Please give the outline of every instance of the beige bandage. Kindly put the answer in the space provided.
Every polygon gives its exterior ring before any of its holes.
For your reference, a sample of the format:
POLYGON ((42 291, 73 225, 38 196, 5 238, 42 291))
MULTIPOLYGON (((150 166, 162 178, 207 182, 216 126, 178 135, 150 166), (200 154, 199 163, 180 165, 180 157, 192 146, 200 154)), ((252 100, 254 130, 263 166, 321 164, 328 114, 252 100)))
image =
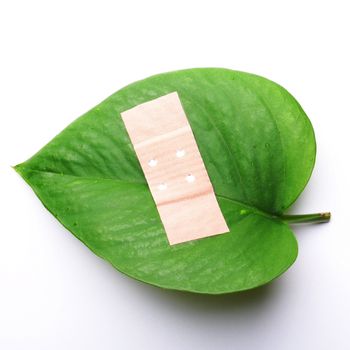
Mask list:
POLYGON ((182 106, 177 91, 139 105, 120 114, 121 115, 143 170, 166 232, 170 245, 228 232, 229 230, 216 199, 212 185, 200 154, 193 134, 182 106))

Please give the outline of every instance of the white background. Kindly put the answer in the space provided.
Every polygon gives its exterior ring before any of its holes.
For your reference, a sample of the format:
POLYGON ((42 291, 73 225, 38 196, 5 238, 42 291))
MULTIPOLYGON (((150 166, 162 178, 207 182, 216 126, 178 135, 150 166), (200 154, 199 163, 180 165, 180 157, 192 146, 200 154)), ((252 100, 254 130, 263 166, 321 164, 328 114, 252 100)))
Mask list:
POLYGON ((178 1, 20 1, 1 1, 0 10, 0 156, 0 348, 5 350, 78 349, 283 349, 331 349, 350 349, 350 263, 349 166, 350 14, 346 1, 178 1), (328 224, 295 227, 300 252, 296 262, 287 273, 270 285, 249 292, 218 297, 200 296, 160 290, 125 277, 92 253, 57 222, 44 208, 27 185, 10 167, 28 158, 77 117, 126 84, 153 74, 176 69, 207 66, 225 67, 263 75, 283 85, 297 98, 311 119, 317 136, 318 150, 316 167, 308 186, 291 211, 297 214, 331 210, 334 219, 328 224))

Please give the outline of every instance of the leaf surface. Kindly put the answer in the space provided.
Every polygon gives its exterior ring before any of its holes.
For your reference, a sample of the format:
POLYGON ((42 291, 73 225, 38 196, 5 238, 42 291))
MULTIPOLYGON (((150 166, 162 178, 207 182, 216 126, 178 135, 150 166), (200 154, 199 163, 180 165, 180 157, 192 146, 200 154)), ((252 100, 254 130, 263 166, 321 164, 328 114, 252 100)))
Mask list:
POLYGON ((161 287, 203 293, 219 294, 248 289, 267 283, 285 271, 294 261, 297 255, 297 245, 293 232, 279 217, 297 198, 307 183, 314 165, 316 146, 312 125, 297 101, 282 87, 264 78, 246 73, 214 68, 204 68, 172 72, 151 77, 123 88, 75 121, 28 161, 15 167, 33 189, 48 210, 54 214, 61 223, 98 255, 112 263, 117 269, 136 279, 161 287), (140 166, 119 113, 140 104, 174 91, 178 92, 215 191, 219 204, 230 229, 229 233, 171 246, 167 242, 166 235, 140 166))

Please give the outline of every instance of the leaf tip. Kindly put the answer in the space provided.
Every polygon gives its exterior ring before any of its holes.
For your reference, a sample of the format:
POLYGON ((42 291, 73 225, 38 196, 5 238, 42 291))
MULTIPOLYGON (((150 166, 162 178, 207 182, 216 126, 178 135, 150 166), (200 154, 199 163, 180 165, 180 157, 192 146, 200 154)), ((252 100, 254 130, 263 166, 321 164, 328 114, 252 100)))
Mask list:
POLYGON ((19 175, 23 177, 23 163, 18 164, 10 167, 15 171, 19 174, 19 175))

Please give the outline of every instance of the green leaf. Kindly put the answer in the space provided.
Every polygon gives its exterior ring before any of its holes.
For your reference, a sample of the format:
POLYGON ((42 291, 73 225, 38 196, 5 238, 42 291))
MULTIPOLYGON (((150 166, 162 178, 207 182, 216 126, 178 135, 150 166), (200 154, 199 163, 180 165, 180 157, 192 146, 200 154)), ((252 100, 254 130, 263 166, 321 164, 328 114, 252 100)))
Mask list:
POLYGON ((120 271, 136 279, 161 287, 194 292, 218 294, 248 289, 267 283, 281 274, 293 263, 297 255, 297 242, 286 221, 289 217, 281 215, 297 198, 307 183, 314 165, 316 145, 312 125, 297 101, 282 87, 262 77, 230 70, 209 68, 179 71, 157 75, 130 85, 117 92, 74 122, 29 160, 15 168, 33 189, 44 205, 62 224, 99 256, 107 260, 120 271), (230 229, 229 233, 171 246, 167 242, 166 234, 121 117, 120 113, 139 104, 164 95, 177 90, 192 128, 222 211, 230 229))

